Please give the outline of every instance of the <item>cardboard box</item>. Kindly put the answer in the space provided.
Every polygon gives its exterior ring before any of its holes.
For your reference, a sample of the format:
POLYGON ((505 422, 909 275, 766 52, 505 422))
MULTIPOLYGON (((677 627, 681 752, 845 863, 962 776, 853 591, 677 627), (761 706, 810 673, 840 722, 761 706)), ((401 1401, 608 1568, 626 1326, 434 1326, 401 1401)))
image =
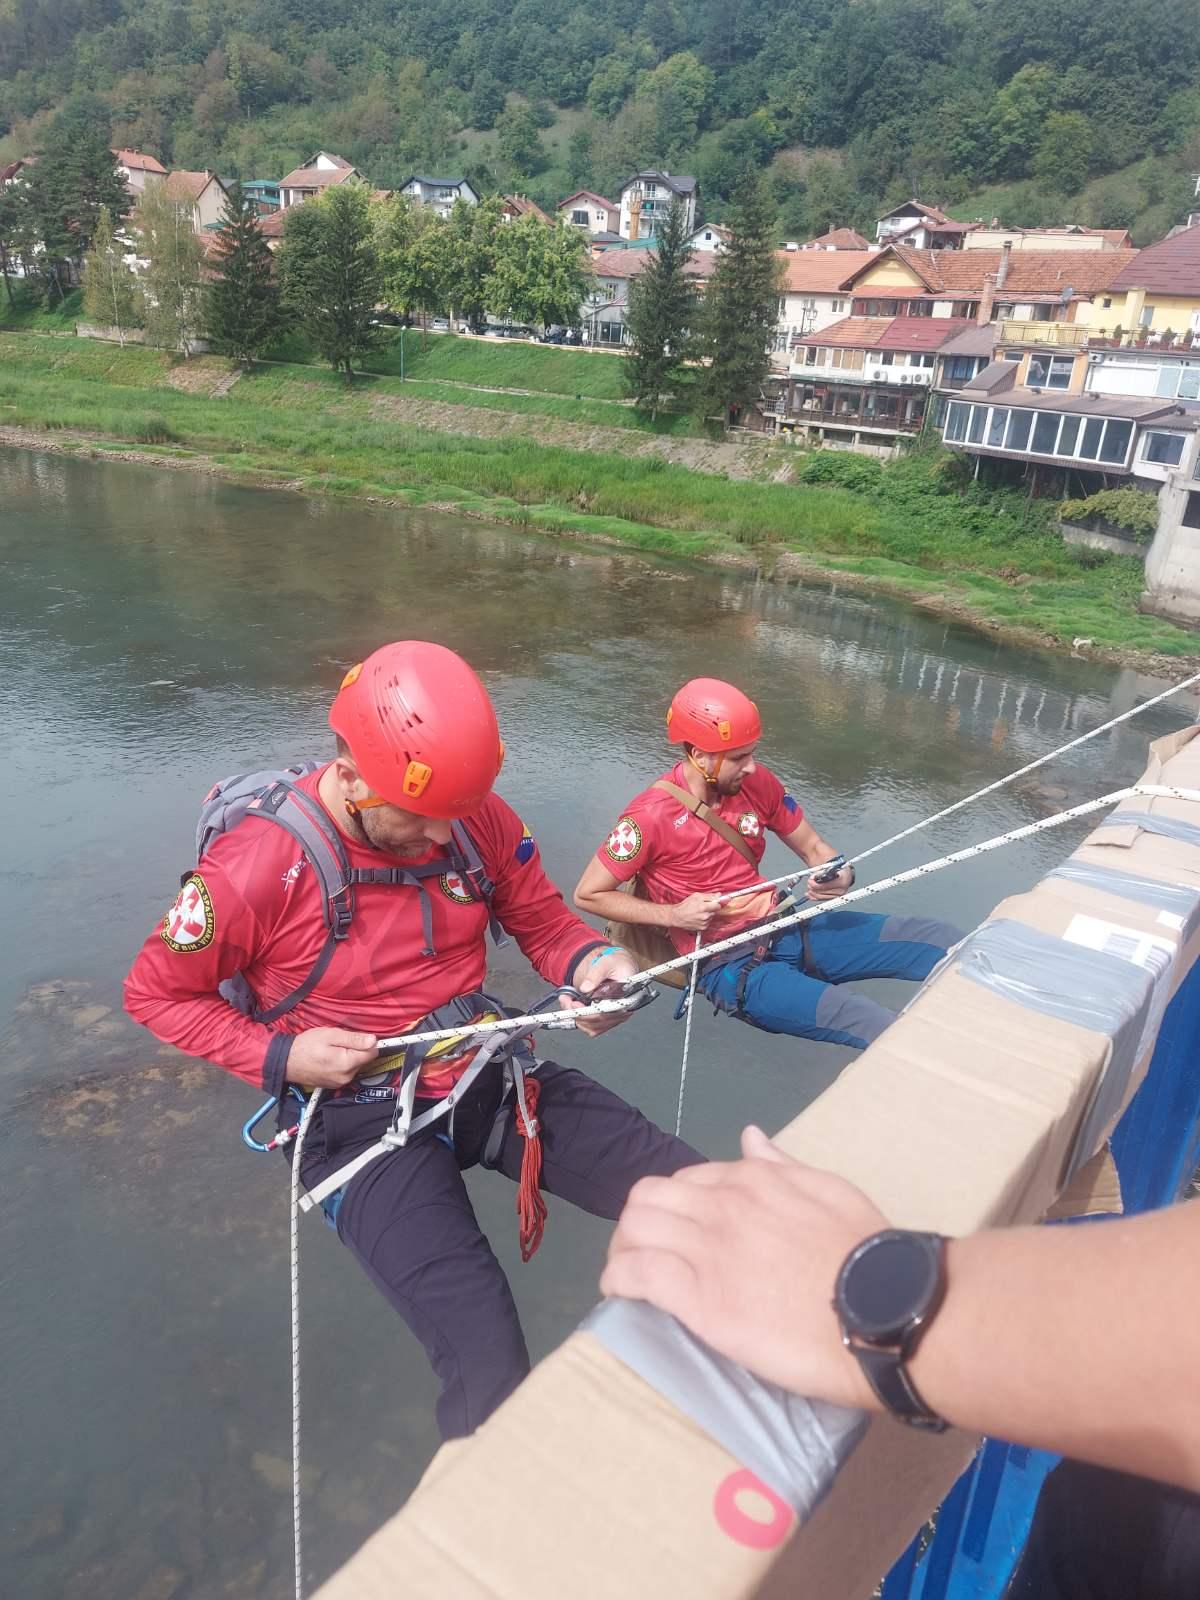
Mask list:
MULTIPOLYGON (((644 1597, 864 1600, 940 1500, 974 1450, 975 1441, 953 1432, 934 1438, 877 1418, 820 1505, 803 1525, 767 1491, 758 1494, 738 1459, 585 1330, 573 1334, 472 1438, 442 1451, 407 1505, 320 1591, 319 1600, 470 1600, 639 1600, 644 1597)), ((1021 1002, 1019 985, 984 981, 991 961, 972 962, 973 941, 925 986, 893 1026, 776 1139, 781 1149, 855 1180, 896 1224, 955 1234, 1043 1217, 1072 1177, 1083 1199, 1105 1190, 1103 1146, 1149 1063, 1156 1017, 1200 951, 1200 925, 1138 897, 1136 879, 1200 889, 1200 846, 1130 826, 1097 828, 1070 862, 1124 874, 1101 884, 1050 875, 1031 892, 1003 901, 977 938, 1014 934, 1017 951, 1051 949, 1069 974, 1060 996, 1049 973, 1039 1002, 1073 1015, 1055 1015, 1021 1002), (1143 971, 1122 1024, 1100 1032, 1089 1004, 1113 1004, 1114 959, 1143 971)), ((1155 743, 1145 781, 1200 790, 1200 728, 1155 743)), ((1200 830, 1200 803, 1135 798, 1119 809, 1182 820, 1200 830)))

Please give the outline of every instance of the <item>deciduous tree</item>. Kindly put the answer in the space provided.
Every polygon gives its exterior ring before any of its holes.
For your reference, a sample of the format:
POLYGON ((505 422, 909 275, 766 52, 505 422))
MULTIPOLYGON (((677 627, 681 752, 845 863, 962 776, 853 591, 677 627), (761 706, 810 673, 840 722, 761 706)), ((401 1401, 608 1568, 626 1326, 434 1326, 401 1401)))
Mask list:
POLYGON ((101 207, 92 246, 85 259, 83 273, 83 302, 86 313, 95 323, 116 329, 119 343, 123 345, 127 330, 142 325, 144 315, 142 291, 135 274, 127 262, 128 244, 114 234, 110 215, 106 207, 101 207))

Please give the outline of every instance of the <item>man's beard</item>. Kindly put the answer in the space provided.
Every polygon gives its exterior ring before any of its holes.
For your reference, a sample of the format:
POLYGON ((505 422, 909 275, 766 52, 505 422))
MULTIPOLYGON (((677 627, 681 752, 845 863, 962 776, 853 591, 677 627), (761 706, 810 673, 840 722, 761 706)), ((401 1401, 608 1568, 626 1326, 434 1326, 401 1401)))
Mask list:
POLYGON ((372 809, 358 812, 357 819, 369 844, 379 850, 405 860, 418 860, 427 856, 434 846, 425 835, 402 842, 396 842, 389 836, 387 828, 372 809))
POLYGON ((742 776, 731 779, 718 777, 715 781, 715 786, 719 794, 726 795, 735 795, 741 792, 744 780, 742 776))

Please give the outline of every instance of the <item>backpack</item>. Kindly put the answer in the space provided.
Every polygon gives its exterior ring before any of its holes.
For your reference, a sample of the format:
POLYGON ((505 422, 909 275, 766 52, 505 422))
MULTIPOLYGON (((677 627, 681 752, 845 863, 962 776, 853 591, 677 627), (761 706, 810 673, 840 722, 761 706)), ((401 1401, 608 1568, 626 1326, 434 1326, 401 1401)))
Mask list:
MULTIPOLYGON (((306 761, 285 768, 231 776, 215 784, 203 799, 196 829, 196 857, 198 865, 216 839, 251 817, 279 826, 295 840, 320 881, 327 938, 309 973, 292 992, 268 1009, 260 1008, 247 980, 240 973, 220 984, 222 997, 256 1022, 272 1023, 306 999, 327 969, 338 944, 348 937, 353 920, 356 885, 379 884, 416 887, 421 895, 424 956, 436 955, 432 937, 432 911, 425 880, 446 873, 444 859, 403 867, 351 868, 339 830, 318 801, 298 787, 296 780, 319 770, 325 762, 306 761)), ((451 870, 459 876, 471 899, 488 907, 490 933, 498 946, 509 942, 491 908, 495 885, 487 873, 477 846, 463 821, 453 821, 449 849, 451 870)), ((198 869, 192 868, 181 876, 184 885, 198 869)))

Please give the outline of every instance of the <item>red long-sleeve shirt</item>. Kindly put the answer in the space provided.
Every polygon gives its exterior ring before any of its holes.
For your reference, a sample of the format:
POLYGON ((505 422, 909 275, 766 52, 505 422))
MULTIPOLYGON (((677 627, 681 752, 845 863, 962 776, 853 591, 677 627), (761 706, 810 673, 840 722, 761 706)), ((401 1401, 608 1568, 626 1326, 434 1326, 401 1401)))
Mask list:
MULTIPOLYGON (((311 970, 326 940, 319 878, 291 836, 268 821, 249 817, 214 844, 139 953, 125 982, 125 1009, 159 1038, 274 1092, 280 1087, 266 1060, 273 1039, 319 1026, 342 1026, 384 1037, 399 1033, 452 997, 479 989, 485 978, 487 907, 469 898, 443 847, 432 847, 426 859, 446 858, 446 873, 424 881, 432 907, 434 956, 425 956, 419 890, 406 886, 356 886, 353 925, 310 995, 271 1026, 249 1020, 216 993, 220 983, 240 971, 265 1010, 296 989, 311 970)), ((604 941, 568 908, 543 868, 537 845, 512 809, 494 793, 466 823, 495 889, 492 907, 499 921, 548 984, 569 982, 580 956, 604 941)), ((351 867, 371 868, 394 864, 395 859, 342 836, 351 867)), ((321 771, 300 779, 299 787, 316 797, 321 771)))

